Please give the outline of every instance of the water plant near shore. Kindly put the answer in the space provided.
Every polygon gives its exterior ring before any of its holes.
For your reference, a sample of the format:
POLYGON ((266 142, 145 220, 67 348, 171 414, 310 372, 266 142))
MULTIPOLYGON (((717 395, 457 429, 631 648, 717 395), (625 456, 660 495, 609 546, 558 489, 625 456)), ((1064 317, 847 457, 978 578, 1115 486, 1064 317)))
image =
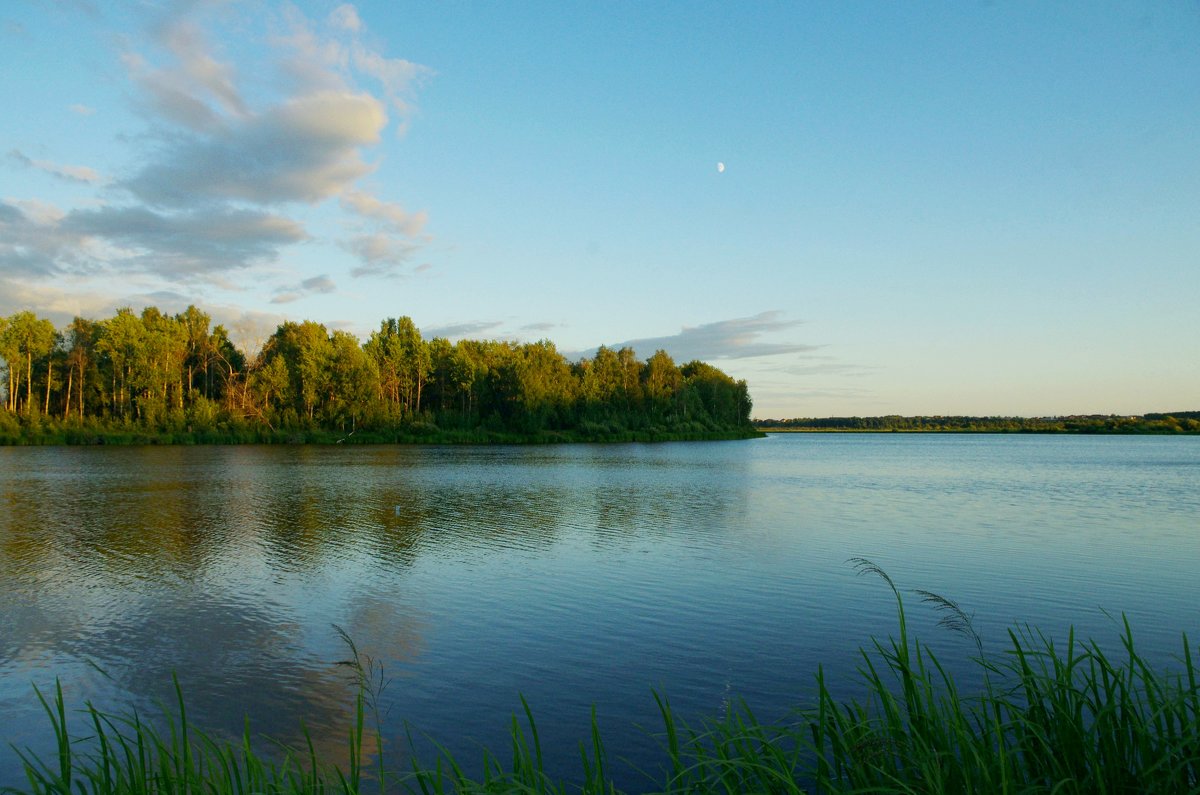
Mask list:
MULTIPOLYGON (((965 694, 931 650, 910 634, 902 591, 884 571, 866 559, 854 559, 858 573, 879 576, 894 593, 899 633, 885 641, 876 639, 862 650, 862 697, 845 703, 836 699, 818 669, 816 706, 775 722, 760 722, 745 703, 735 703, 724 715, 688 725, 659 694, 661 767, 648 772, 642 790, 666 793, 1200 793, 1200 695, 1194 653, 1185 633, 1177 670, 1160 671, 1136 650, 1131 625, 1123 620, 1119 654, 1069 633, 1064 644, 1029 627, 1012 628, 1002 657, 988 657, 968 615, 953 601, 925 591, 914 592, 941 612, 943 625, 973 639, 984 680, 981 693, 965 694)), ((614 793, 618 791, 593 710, 590 738, 580 744, 583 776, 569 783, 547 775, 534 715, 522 699, 523 722, 513 716, 510 764, 485 750, 480 775, 442 748, 430 765, 412 757, 410 770, 392 770, 363 743, 384 748, 377 699, 385 681, 374 661, 361 656, 345 634, 357 685, 345 767, 320 759, 306 732, 304 747, 282 750, 282 759, 255 751, 248 729, 239 742, 220 741, 189 724, 183 694, 176 684, 176 708, 165 710, 158 728, 134 714, 111 714, 88 704, 81 713, 90 735, 71 735, 61 686, 48 698, 37 691, 57 741, 57 756, 49 761, 22 751, 28 788, 6 792, 55 793, 303 793, 420 792, 614 793)))

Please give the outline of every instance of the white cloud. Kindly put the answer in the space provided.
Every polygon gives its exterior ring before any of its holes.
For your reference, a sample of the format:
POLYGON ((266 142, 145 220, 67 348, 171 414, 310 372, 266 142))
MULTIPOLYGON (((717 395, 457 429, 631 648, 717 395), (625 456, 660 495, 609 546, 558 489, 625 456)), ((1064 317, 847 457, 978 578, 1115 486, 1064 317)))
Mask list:
POLYGON ((0 315, 6 316, 35 307, 39 316, 46 317, 60 327, 66 325, 75 316, 97 318, 114 311, 117 304, 92 290, 80 293, 64 289, 56 282, 41 284, 23 278, 9 279, 0 274, 0 315))
POLYGON ((210 97, 228 114, 239 116, 247 114, 247 107, 236 85, 236 71, 231 64, 218 61, 211 53, 211 47, 202 29, 194 20, 186 17, 173 17, 165 20, 154 32, 161 47, 177 62, 174 68, 164 68, 151 71, 150 76, 162 84, 180 91, 210 97))
MULTIPOLYGON (((353 275, 386 274, 407 263, 426 240, 420 237, 427 218, 356 184, 379 166, 371 155, 389 124, 404 122, 415 82, 429 70, 401 59, 388 58, 363 41, 367 30, 353 5, 342 5, 316 25, 290 4, 263 23, 248 8, 219 0, 181 0, 163 5, 142 36, 123 38, 119 55, 147 127, 124 136, 134 168, 109 180, 92 168, 33 158, 17 148, 9 152, 10 160, 61 179, 105 189, 73 210, 30 199, 0 201, 0 278, 44 278, 103 274, 124 283, 151 278, 144 295, 163 294, 164 281, 202 282, 229 290, 241 289, 228 275, 277 260, 284 248, 311 239, 296 213, 337 198, 329 207, 349 219, 349 233, 337 243, 359 260, 353 275), (256 43, 254 34, 276 31, 256 43)), ((324 275, 276 289, 272 300, 277 303, 336 289, 332 278, 324 275)), ((92 106, 70 105, 73 113, 92 115, 92 106)))
POLYGON ((412 237, 418 236, 427 222, 426 212, 409 213, 401 205, 383 201, 363 191, 349 190, 342 194, 341 203, 344 208, 364 218, 380 221, 387 227, 396 232, 412 237))
POLYGON ((365 27, 353 6, 342 5, 329 15, 328 24, 334 35, 322 37, 314 28, 311 22, 294 8, 286 9, 284 15, 287 32, 276 36, 275 42, 290 53, 282 59, 280 67, 300 92, 341 89, 351 84, 354 73, 377 81, 391 106, 401 114, 397 126, 401 133, 405 128, 407 115, 412 111, 411 96, 422 80, 435 73, 428 67, 400 58, 389 58, 364 42, 365 27))
POLYGON ((352 276, 384 275, 394 271, 395 267, 409 261, 418 247, 414 244, 400 239, 387 233, 374 233, 355 236, 343 243, 343 247, 355 254, 363 263, 352 270, 352 276))
POLYGON ((433 71, 425 67, 403 59, 387 58, 376 52, 356 43, 352 49, 352 59, 356 68, 379 81, 392 107, 402 115, 397 131, 403 133, 406 129, 406 118, 413 110, 408 98, 414 88, 422 79, 431 75, 433 71))
POLYGON ((194 22, 175 21, 161 25, 157 39, 178 64, 170 68, 152 68, 137 58, 127 59, 138 84, 151 95, 147 107, 157 110, 159 121, 175 125, 141 169, 122 183, 136 198, 158 208, 186 209, 221 202, 242 202, 277 207, 293 203, 316 204, 339 196, 341 208, 366 223, 340 244, 362 262, 352 271, 355 276, 387 274, 411 259, 427 219, 425 212, 413 212, 354 186, 376 167, 364 159, 364 151, 380 142, 382 132, 391 121, 384 102, 355 85, 355 74, 374 80, 402 120, 411 108, 405 99, 427 69, 402 59, 387 58, 363 44, 359 37, 366 30, 353 6, 343 5, 330 14, 328 25, 336 34, 350 37, 348 42, 319 34, 312 23, 292 6, 283 11, 284 34, 272 39, 280 54, 278 65, 290 79, 291 95, 257 108, 249 108, 236 84, 234 70, 207 52, 207 39, 194 22))
POLYGON ((103 181, 102 177, 98 171, 89 167, 58 164, 50 161, 35 159, 29 157, 19 150, 14 149, 9 152, 9 158, 24 166, 42 171, 56 177, 67 181, 91 184, 97 184, 103 181))
POLYGON ((126 249, 118 264, 175 278, 193 278, 275 259, 279 247, 306 239, 307 235, 299 224, 285 217, 254 211, 221 207, 178 213, 159 213, 143 207, 105 207, 101 209, 72 211, 59 225, 63 230, 79 235, 100 238, 126 249))
MULTIPOLYGON (((612 344, 607 347, 617 348, 632 347, 640 356, 648 356, 660 349, 667 351, 678 363, 696 359, 707 361, 715 359, 740 359, 787 354, 804 354, 819 350, 821 346, 797 343, 764 341, 760 339, 764 334, 789 330, 800 325, 802 321, 784 319, 780 311, 766 311, 753 316, 720 321, 684 328, 677 334, 667 336, 637 339, 612 344)), ((588 357, 594 355, 595 349, 577 355, 588 357)))
POLYGON ((34 199, 35 200, 15 200, 11 202, 12 206, 19 209, 24 218, 30 222, 42 226, 48 226, 56 224, 66 216, 66 212, 60 207, 52 203, 34 199))
POLYGON ((257 356, 266 341, 287 318, 283 314, 262 312, 232 307, 216 307, 208 310, 214 322, 224 324, 230 333, 230 340, 252 360, 257 356))
POLYGON ((210 136, 195 136, 166 144, 155 159, 123 185, 140 199, 159 206, 187 206, 202 201, 240 200, 261 204, 296 202, 316 203, 350 188, 355 181, 373 169, 361 159, 358 148, 377 142, 387 119, 382 105, 370 95, 326 92, 291 99, 210 136))
POLYGON ((333 280, 326 275, 322 275, 305 279, 296 284, 277 289, 270 303, 280 304, 293 302, 313 293, 331 293, 336 291, 336 285, 333 280))
MULTIPOLYGON (((109 317, 120 307, 129 306, 139 313, 144 307, 153 305, 168 313, 183 312, 189 304, 197 304, 201 301, 196 295, 173 290, 130 290, 114 285, 108 289, 95 289, 93 285, 65 284, 59 280, 41 285, 21 279, 6 279, 0 274, 0 315, 9 315, 32 308, 61 328, 68 324, 76 315, 96 320, 109 317)), ((202 308, 210 316, 213 325, 224 325, 234 343, 249 356, 254 357, 265 341, 287 317, 283 314, 253 310, 221 303, 205 302, 202 308)))
POLYGON ((360 19, 354 6, 350 4, 343 4, 334 9, 328 17, 329 23, 332 27, 357 33, 363 29, 363 24, 360 19))
POLYGON ((449 339, 465 338, 470 336, 492 331, 499 328, 504 324, 500 321, 476 321, 425 328, 421 330, 423 337, 428 338, 441 337, 449 339))
POLYGON ((346 90, 349 84, 348 74, 349 56, 347 48, 337 39, 319 37, 308 20, 295 7, 286 7, 283 13, 287 33, 275 34, 271 42, 283 53, 278 61, 278 68, 290 84, 288 89, 299 94, 321 91, 335 91, 346 90))
POLYGON ((81 270, 88 259, 83 236, 61 230, 60 223, 65 214, 58 208, 42 202, 0 202, 0 277, 34 278, 56 276, 70 271, 81 270))
POLYGON ((368 193, 358 190, 351 190, 342 194, 341 207, 367 222, 364 228, 347 240, 342 241, 342 247, 355 254, 364 263, 352 271, 353 276, 383 275, 408 262, 420 246, 417 240, 427 220, 425 212, 410 213, 399 204, 383 201, 368 193))
POLYGON ((877 372, 880 368, 876 366, 867 366, 837 361, 833 357, 825 356, 814 356, 809 363, 797 365, 790 365, 777 368, 777 372, 784 373, 790 376, 808 377, 833 375, 848 377, 858 377, 867 376, 877 372))

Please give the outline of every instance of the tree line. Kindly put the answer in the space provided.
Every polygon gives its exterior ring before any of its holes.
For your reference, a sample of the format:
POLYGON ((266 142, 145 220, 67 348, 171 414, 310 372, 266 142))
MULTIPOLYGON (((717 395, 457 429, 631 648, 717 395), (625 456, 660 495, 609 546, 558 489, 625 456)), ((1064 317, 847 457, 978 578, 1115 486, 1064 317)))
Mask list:
POLYGON ((548 339, 530 343, 494 340, 425 339, 409 317, 388 318, 365 340, 312 321, 282 323, 253 357, 236 346, 225 328, 191 305, 174 316, 149 306, 139 314, 126 307, 102 321, 77 317, 63 329, 27 310, 0 320, 0 357, 3 361, 4 410, 0 412, 0 437, 11 441, 49 435, 56 440, 89 441, 88 434, 126 431, 218 441, 312 438, 315 431, 383 440, 452 433, 466 440, 504 436, 575 439, 690 438, 754 434, 750 422, 751 399, 745 383, 700 360, 678 366, 662 349, 642 361, 631 348, 599 348, 593 357, 569 362, 548 339))
POLYGON ((753 425, 761 431, 931 432, 1051 433, 1104 433, 1127 434, 1152 433, 1200 433, 1200 412, 1187 411, 1139 415, 1075 415, 1063 417, 1050 417, 900 416, 805 418, 754 420, 753 425))

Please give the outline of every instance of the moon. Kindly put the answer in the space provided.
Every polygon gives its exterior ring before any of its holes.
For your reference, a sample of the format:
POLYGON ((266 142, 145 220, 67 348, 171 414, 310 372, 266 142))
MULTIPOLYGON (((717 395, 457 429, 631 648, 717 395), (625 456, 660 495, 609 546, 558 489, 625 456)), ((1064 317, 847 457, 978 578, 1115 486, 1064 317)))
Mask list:
POLYGON ((725 170, 725 166, 724 162, 718 162, 716 166, 718 173, 723 173, 725 170))

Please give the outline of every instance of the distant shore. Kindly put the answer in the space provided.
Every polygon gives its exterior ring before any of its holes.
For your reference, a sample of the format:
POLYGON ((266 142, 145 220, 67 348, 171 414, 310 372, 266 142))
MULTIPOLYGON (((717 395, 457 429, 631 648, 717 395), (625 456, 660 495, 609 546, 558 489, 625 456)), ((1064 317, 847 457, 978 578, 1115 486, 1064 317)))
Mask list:
POLYGON ((1160 435, 1200 434, 1200 411, 1182 411, 1167 413, 1153 413, 1142 415, 1075 415, 1059 417, 1037 417, 903 416, 806 418, 753 420, 752 424, 759 431, 777 433, 832 432, 867 433, 990 433, 1160 435))

